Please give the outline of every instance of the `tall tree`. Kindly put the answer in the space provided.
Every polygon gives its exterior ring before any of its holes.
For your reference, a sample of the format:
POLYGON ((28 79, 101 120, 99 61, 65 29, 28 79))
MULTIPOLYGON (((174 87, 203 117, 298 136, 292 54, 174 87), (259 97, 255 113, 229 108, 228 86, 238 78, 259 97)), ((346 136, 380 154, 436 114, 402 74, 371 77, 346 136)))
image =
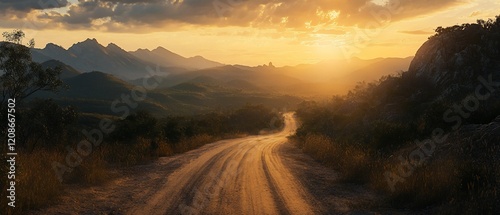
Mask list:
POLYGON ((63 82, 59 78, 61 71, 60 67, 55 69, 51 68, 44 69, 40 64, 32 61, 30 49, 34 47, 34 41, 32 38, 26 46, 21 43, 26 34, 21 30, 15 30, 11 32, 5 32, 1 35, 5 38, 5 42, 1 42, 0 47, 0 67, 1 77, 0 75, 1 108, 5 107, 5 104, 9 98, 15 98, 17 103, 20 103, 20 101, 38 91, 57 91, 63 86, 63 82))

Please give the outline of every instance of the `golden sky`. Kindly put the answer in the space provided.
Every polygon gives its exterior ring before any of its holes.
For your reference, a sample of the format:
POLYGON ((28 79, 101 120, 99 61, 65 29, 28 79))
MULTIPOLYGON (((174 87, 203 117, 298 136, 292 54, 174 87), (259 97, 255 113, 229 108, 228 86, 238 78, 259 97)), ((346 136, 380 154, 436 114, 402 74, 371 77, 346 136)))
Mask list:
POLYGON ((500 0, 98 0, 43 0, 39 1, 25 0, 0 0, 0 31, 9 31, 13 29, 24 29, 27 38, 35 38, 38 47, 42 48, 49 42, 68 48, 75 43, 90 38, 95 38, 104 46, 112 42, 129 51, 144 48, 152 49, 161 46, 186 57, 201 55, 209 59, 229 64, 257 65, 272 62, 278 66, 312 63, 330 59, 340 59, 352 57, 368 58, 387 57, 403 57, 412 56, 437 26, 448 26, 492 18, 500 14, 500 0))

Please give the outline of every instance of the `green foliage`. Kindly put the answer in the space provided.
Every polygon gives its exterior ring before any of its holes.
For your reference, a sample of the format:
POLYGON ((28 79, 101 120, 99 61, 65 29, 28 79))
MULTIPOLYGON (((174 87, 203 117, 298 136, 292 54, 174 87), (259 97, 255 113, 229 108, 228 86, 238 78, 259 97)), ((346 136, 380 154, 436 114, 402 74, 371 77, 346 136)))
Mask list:
POLYGON ((278 122, 273 122, 273 118, 281 117, 277 113, 273 113, 270 109, 265 107, 261 105, 247 105, 237 110, 230 115, 228 119, 228 124, 229 128, 236 132, 240 132, 253 134, 257 134, 263 129, 271 127, 277 128, 283 126, 283 120, 278 120, 278 122), (273 125, 270 124, 273 123, 273 125))
POLYGON ((184 124, 187 124, 185 118, 181 117, 168 117, 163 124, 162 129, 163 133, 168 141, 172 143, 178 143, 185 135, 186 137, 186 125, 184 124))
POLYGON ((69 141, 74 134, 77 133, 76 124, 78 117, 76 109, 70 106, 66 107, 61 107, 51 100, 38 100, 31 103, 29 109, 22 111, 18 114, 20 121, 18 122, 20 143, 29 144, 29 145, 18 144, 22 147, 27 147, 32 150, 41 144, 46 147, 62 145, 69 141))
POLYGON ((446 28, 441 27, 437 27, 435 31, 437 33, 432 37, 437 37, 445 35, 449 35, 462 32, 474 27, 475 26, 479 27, 485 30, 497 30, 500 26, 500 16, 496 16, 496 20, 494 20, 490 19, 486 21, 484 20, 477 20, 477 24, 472 24, 468 23, 460 25, 456 25, 449 27, 444 27, 446 28))
POLYGON ((386 147, 392 147, 393 144, 400 144, 413 136, 409 135, 413 127, 407 123, 407 118, 411 118, 415 114, 413 109, 406 110, 405 102, 400 100, 403 93, 397 90, 398 82, 404 78, 400 77, 393 77, 390 76, 382 78, 378 83, 360 83, 344 97, 337 96, 325 103, 320 104, 312 102, 303 102, 298 107, 297 114, 302 123, 297 132, 298 137, 305 137, 308 133, 325 135, 337 141, 361 143, 372 149, 383 149, 386 147))
POLYGON ((6 40, 7 41, 12 42, 18 44, 22 44, 22 41, 25 36, 25 33, 21 30, 17 29, 10 32, 3 32, 2 35, 6 40))
POLYGON ((123 120, 119 121, 117 124, 117 128, 111 135, 114 140, 121 141, 129 140, 129 142, 134 142, 138 138, 144 137, 149 138, 156 138, 158 135, 158 129, 157 125, 158 123, 157 119, 152 116, 149 112, 145 111, 139 111, 130 115, 123 120))
POLYGON ((125 119, 118 121, 116 130, 112 133, 110 137, 113 141, 124 142, 134 142, 134 138, 148 138, 152 139, 159 138, 171 144, 176 144, 182 142, 182 140, 201 135, 209 135, 215 137, 222 137, 228 134, 236 134, 240 133, 257 134, 263 130, 272 130, 279 129, 283 124, 283 119, 279 114, 261 105, 247 105, 230 113, 219 113, 215 112, 193 116, 173 116, 160 119, 156 119, 149 113, 145 111, 140 111, 129 116, 125 119))

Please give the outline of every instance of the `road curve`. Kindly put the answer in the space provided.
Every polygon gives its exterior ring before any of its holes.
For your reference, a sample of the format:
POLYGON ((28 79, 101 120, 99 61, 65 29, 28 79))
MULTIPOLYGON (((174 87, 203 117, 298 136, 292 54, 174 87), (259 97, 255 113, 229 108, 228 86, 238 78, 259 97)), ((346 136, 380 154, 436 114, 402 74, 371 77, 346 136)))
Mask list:
POLYGON ((287 136, 295 132, 296 122, 292 114, 285 114, 285 129, 278 133, 267 135, 254 136, 237 139, 221 141, 213 144, 205 150, 202 150, 187 163, 176 169, 176 171, 169 175, 164 184, 159 187, 146 199, 140 203, 137 203, 125 213, 130 214, 276 214, 316 214, 310 204, 311 197, 285 165, 277 150, 280 145, 287 143, 287 136))
MULTIPOLYGON (((112 214, 116 215, 133 214, 224 214, 297 214, 301 215, 314 214, 374 214, 371 204, 382 197, 370 190, 358 185, 338 183, 338 172, 321 165, 288 142, 287 137, 296 130, 296 122, 292 114, 285 114, 285 127, 282 132, 266 135, 252 136, 215 142, 185 153, 159 159, 154 163, 110 170, 109 175, 110 179, 107 183, 91 186, 84 186, 76 184, 65 184, 65 191, 54 205, 42 209, 29 211, 23 214, 31 215, 62 214, 76 215, 83 214, 112 214)), ((383 210, 375 214, 407 214, 408 211, 383 210)))

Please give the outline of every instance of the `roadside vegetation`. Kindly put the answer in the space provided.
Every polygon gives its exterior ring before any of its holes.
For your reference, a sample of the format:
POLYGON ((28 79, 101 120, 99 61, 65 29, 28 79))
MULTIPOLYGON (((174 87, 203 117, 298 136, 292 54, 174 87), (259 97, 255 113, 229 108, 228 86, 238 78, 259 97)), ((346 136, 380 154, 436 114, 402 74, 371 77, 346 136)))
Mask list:
MULTIPOLYGON (((115 131, 105 136, 102 144, 94 149, 90 155, 84 159, 80 165, 64 176, 64 182, 60 182, 51 164, 53 161, 64 162, 68 153, 67 147, 75 147, 77 143, 85 138, 81 133, 81 129, 87 126, 79 123, 78 112, 70 107, 63 108, 50 101, 37 101, 32 108, 24 110, 18 114, 23 121, 18 124, 19 142, 24 144, 18 145, 18 180, 17 195, 22 196, 17 200, 16 210, 36 209, 54 203, 58 196, 63 192, 65 184, 97 185, 105 182, 111 178, 110 171, 118 168, 149 163, 159 158, 182 153, 198 148, 208 143, 223 139, 276 131, 281 126, 270 126, 271 122, 282 125, 283 119, 279 114, 263 106, 257 105, 247 105, 239 109, 222 113, 216 112, 193 116, 157 118, 145 111, 139 111, 130 115, 124 119, 114 121, 116 127, 115 131)), ((6 189, 7 184, 1 184, 3 193, 6 189)), ((7 201, 3 198, 0 202, 5 206, 7 201)))
MULTIPOLYGON (((59 195, 63 193, 65 184, 98 185, 106 182, 111 178, 110 171, 125 167, 150 163, 161 157, 170 156, 186 152, 217 141, 223 139, 276 131, 281 126, 270 126, 271 122, 282 125, 283 121, 281 114, 259 105, 247 105, 238 109, 221 113, 216 112, 192 116, 175 116, 163 118, 157 118, 145 111, 139 111, 130 115, 124 119, 117 119, 113 122, 116 126, 115 131, 105 136, 102 144, 94 149, 90 155, 84 158, 81 164, 63 176, 64 181, 61 183, 53 169, 52 162, 64 162, 68 153, 67 147, 74 147, 85 138, 81 133, 81 129, 89 126, 80 123, 78 111, 70 107, 63 108, 49 100, 35 102, 34 107, 18 112, 19 117, 22 121, 18 123, 19 143, 24 143, 18 145, 18 171, 17 176, 19 183, 17 192, 18 198, 16 206, 17 211, 39 208, 54 203, 59 195)), ((1 199, 2 207, 6 205, 6 199, 1 199)), ((0 184, 5 193, 7 184, 0 184)))
MULTIPOLYGON (((472 111, 466 111, 461 119, 456 107, 461 107, 463 111, 467 101, 479 82, 475 79, 459 77, 445 80, 460 86, 458 87, 433 83, 433 80, 416 76, 409 71, 396 76, 384 77, 375 83, 361 83, 345 96, 337 96, 326 102, 304 102, 300 104, 296 113, 301 123, 293 139, 302 150, 318 161, 341 172, 339 182, 364 184, 386 194, 387 198, 381 200, 377 206, 422 210, 432 213, 457 214, 497 214, 500 210, 500 132, 500 95, 498 90, 491 90, 488 99, 480 102, 479 107, 472 111), (453 121, 446 119, 447 113, 455 113, 453 121)), ((438 28, 437 34, 429 40, 439 40, 443 37, 462 38, 474 33, 474 37, 489 38, 497 44, 500 31, 500 16, 494 21, 480 21, 475 25, 468 24, 446 28, 438 28)), ((478 63, 476 71, 486 68, 492 75, 493 80, 500 80, 499 72, 478 63)), ((454 44, 452 39, 447 43, 454 44)))
MULTIPOLYGON (((39 208, 55 203, 68 184, 87 186, 98 185, 109 181, 112 176, 109 172, 128 166, 146 164, 159 158, 186 152, 218 140, 275 131, 284 123, 281 114, 264 106, 248 104, 242 107, 218 112, 186 116, 156 117, 148 111, 138 110, 122 119, 114 116, 86 113, 80 113, 76 107, 59 105, 52 100, 32 100, 28 102, 23 99, 40 90, 54 92, 68 87, 59 79, 60 69, 44 69, 38 64, 31 61, 29 47, 22 45, 23 31, 17 31, 7 32, 3 36, 10 42, 3 42, 0 47, 0 70, 5 71, 0 78, 1 88, 3 94, 0 118, 6 122, 6 98, 16 98, 16 149, 17 153, 16 186, 16 206, 14 210, 7 208, 7 198, 0 199, 1 209, 7 214, 18 214, 26 210, 39 208), (106 117, 114 126, 113 131, 103 136, 103 142, 82 160, 80 164, 62 176, 62 183, 54 170, 53 162, 64 162, 70 152, 81 141, 87 139, 82 133, 82 129, 92 129, 99 126, 98 122, 106 117)), ((1 196, 7 196, 7 180, 0 180, 1 196)), ((0 144, 2 160, 6 160, 7 144, 0 144)), ((5 122, 0 127, 2 134, 1 142, 6 143, 5 122)), ((8 172, 7 165, 1 165, 1 172, 8 172)), ((33 39, 28 46, 33 46, 33 39)))

